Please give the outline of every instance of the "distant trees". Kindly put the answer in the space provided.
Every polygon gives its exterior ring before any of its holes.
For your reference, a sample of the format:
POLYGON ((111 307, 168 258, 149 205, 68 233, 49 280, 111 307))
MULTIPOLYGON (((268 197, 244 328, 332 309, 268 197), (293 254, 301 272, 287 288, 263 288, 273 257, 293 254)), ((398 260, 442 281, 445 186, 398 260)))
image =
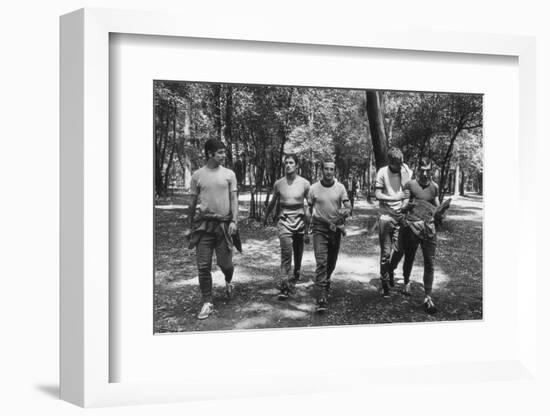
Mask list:
POLYGON ((369 194, 373 173, 387 162, 386 153, 389 146, 398 145, 404 152, 407 163, 414 168, 423 156, 430 157, 434 162, 441 193, 455 189, 449 180, 459 178, 459 191, 465 192, 466 188, 482 192, 482 97, 478 95, 434 93, 420 93, 267 86, 216 84, 156 81, 154 85, 155 113, 155 191, 158 196, 165 196, 172 190, 188 190, 191 173, 204 163, 203 146, 208 137, 217 137, 227 145, 226 165, 237 169, 243 185, 250 193, 252 218, 261 215, 258 196, 260 190, 270 192, 272 185, 283 173, 283 155, 289 152, 296 153, 300 160, 300 174, 312 182, 320 177, 320 162, 327 156, 335 159, 338 179, 350 187, 353 179, 369 194))

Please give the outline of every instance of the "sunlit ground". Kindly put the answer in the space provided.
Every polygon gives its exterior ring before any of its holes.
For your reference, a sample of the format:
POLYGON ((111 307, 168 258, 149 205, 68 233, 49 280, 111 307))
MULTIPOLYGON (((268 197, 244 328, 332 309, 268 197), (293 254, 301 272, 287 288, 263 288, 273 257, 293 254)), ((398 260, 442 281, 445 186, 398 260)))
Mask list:
POLYGON ((384 299, 380 296, 378 231, 376 225, 376 208, 363 200, 358 201, 354 216, 348 221, 347 236, 343 238, 336 268, 332 276, 331 294, 329 298, 329 310, 323 317, 315 313, 315 302, 312 294, 315 271, 315 262, 311 244, 306 245, 302 265, 302 280, 297 284, 295 293, 286 301, 278 301, 279 243, 275 226, 265 228, 253 223, 241 226, 241 238, 243 242, 243 254, 234 254, 235 273, 234 277, 235 295, 230 301, 224 297, 225 280, 221 272, 215 265, 212 272, 216 313, 203 322, 195 319, 201 304, 193 251, 171 245, 183 243, 177 236, 183 229, 170 223, 175 218, 181 221, 182 214, 180 206, 163 206, 159 211, 157 238, 168 240, 157 245, 162 255, 157 252, 155 282, 155 331, 167 332, 308 326, 446 320, 480 319, 482 315, 481 240, 482 198, 474 197, 454 199, 443 228, 438 234, 438 240, 433 295, 439 310, 436 315, 426 315, 421 306, 423 295, 423 258, 419 247, 411 276, 413 296, 407 297, 401 294, 402 284, 401 264, 396 272, 397 282, 390 299, 384 299))

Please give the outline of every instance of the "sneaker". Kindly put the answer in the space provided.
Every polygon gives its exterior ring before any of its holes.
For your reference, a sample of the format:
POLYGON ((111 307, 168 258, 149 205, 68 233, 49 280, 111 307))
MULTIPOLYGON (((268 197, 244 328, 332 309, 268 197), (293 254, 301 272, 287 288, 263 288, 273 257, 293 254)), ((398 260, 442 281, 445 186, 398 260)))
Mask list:
POLYGON ((424 300, 423 304, 424 304, 425 311, 430 314, 434 314, 437 310, 434 303, 432 299, 429 295, 427 295, 424 300))
POLYGON ((328 306, 326 299, 319 299, 317 303, 316 312, 321 313, 325 312, 327 310, 328 306))
POLYGON ((395 286, 394 271, 391 271, 388 273, 389 277, 389 286, 393 288, 395 286))
POLYGON ((233 294, 233 285, 231 283, 227 282, 226 283, 225 292, 228 299, 231 299, 233 294))
POLYGON ((384 281, 382 283, 382 296, 385 298, 389 298, 390 296, 390 291, 389 287, 388 282, 384 281))
POLYGON ((407 296, 411 296, 411 284, 412 283, 408 282, 404 285, 402 292, 403 294, 407 296))
POLYGON ((200 312, 198 315, 198 319, 202 320, 208 318, 209 315, 213 312, 214 308, 213 309, 213 304, 209 302, 205 302, 202 307, 200 312))

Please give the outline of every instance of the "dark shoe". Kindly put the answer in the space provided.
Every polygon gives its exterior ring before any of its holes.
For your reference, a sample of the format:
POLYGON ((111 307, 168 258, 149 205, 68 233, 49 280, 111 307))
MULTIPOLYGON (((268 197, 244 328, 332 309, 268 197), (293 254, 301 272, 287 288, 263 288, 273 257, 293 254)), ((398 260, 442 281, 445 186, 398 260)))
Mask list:
POLYGON ((388 273, 389 277, 389 286, 393 288, 395 285, 394 275, 394 271, 391 271, 388 273))
POLYGON ((286 288, 282 288, 278 296, 279 301, 280 300, 284 300, 288 299, 289 295, 289 291, 288 288, 284 287, 286 288))
POLYGON ((326 299, 319 299, 317 303, 316 312, 321 313, 325 312, 326 311, 328 307, 328 301, 327 303, 326 299))
POLYGON ((385 298, 389 298, 390 296, 390 291, 388 282, 384 281, 382 283, 382 296, 385 298))
POLYGON ((426 296, 423 303, 424 303, 424 307, 426 312, 430 314, 435 314, 437 310, 437 309, 431 297, 432 296, 427 295, 426 296))
POLYGON ((233 286, 231 283, 227 282, 226 283, 225 291, 227 299, 231 299, 233 295, 233 286))

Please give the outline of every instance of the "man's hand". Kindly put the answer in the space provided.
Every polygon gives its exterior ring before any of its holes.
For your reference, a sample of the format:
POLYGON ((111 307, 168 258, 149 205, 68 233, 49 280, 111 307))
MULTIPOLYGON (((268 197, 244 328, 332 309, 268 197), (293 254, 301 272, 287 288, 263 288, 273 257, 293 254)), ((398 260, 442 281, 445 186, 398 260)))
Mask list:
POLYGON ((233 221, 231 221, 229 225, 228 230, 229 234, 232 235, 236 234, 237 230, 237 224, 233 221))

